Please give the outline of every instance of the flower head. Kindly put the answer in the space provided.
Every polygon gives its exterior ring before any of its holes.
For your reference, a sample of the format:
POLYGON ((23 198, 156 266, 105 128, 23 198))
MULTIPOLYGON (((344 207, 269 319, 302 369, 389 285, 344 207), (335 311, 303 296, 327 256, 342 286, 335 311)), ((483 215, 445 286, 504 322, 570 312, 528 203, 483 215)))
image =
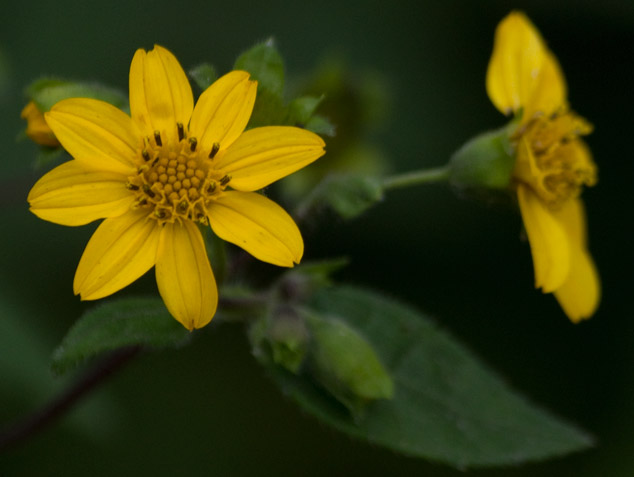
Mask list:
POLYGON ((546 45, 540 34, 524 14, 512 11, 497 27, 493 52, 487 72, 486 84, 489 97, 498 110, 505 114, 514 114, 517 126, 511 136, 515 149, 515 164, 512 174, 521 213, 529 241, 534 262, 536 287, 547 293, 553 293, 570 319, 575 322, 590 317, 597 308, 600 298, 600 283, 596 267, 587 249, 584 207, 579 197, 583 187, 596 184, 597 170, 588 147, 580 137, 591 132, 592 126, 568 108, 565 79, 556 58, 546 45))
POLYGON ((324 154, 324 141, 312 132, 293 127, 262 127, 245 131, 255 101, 257 85, 245 71, 232 71, 219 79, 202 93, 195 106, 190 85, 177 59, 166 49, 156 45, 152 51, 136 50, 130 69, 130 116, 106 102, 84 98, 73 98, 60 101, 46 115, 47 122, 63 146, 75 159, 50 171, 35 184, 28 197, 32 212, 41 218, 64 225, 77 226, 105 218, 90 240, 79 263, 74 280, 74 291, 85 300, 99 299, 120 290, 155 266, 158 289, 170 313, 189 330, 207 325, 215 313, 218 299, 217 289, 199 226, 210 226, 216 235, 243 248, 257 258, 276 265, 290 267, 299 262, 303 254, 303 241, 296 224, 282 208, 256 191, 312 162, 324 154))
POLYGON ((23 109, 21 113, 21 118, 26 120, 27 122, 26 134, 31 140, 40 145, 50 147, 59 147, 60 144, 50 127, 47 124, 42 113, 33 101, 30 101, 23 109))

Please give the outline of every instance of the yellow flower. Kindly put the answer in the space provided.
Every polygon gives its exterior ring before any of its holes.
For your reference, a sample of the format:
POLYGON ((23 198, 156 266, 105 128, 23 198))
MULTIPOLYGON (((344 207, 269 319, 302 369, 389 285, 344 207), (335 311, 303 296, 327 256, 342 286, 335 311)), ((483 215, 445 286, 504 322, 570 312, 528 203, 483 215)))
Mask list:
POLYGON ((30 101, 23 109, 21 113, 21 118, 27 121, 26 133, 29 138, 36 143, 43 146, 54 147, 59 147, 60 144, 50 127, 47 124, 41 111, 37 107, 33 101, 30 101))
POLYGON ((496 108, 505 114, 516 114, 517 127, 512 137, 516 152, 516 161, 512 176, 516 187, 519 206, 531 248, 535 271, 535 285, 545 293, 553 293, 569 318, 574 322, 590 317, 595 311, 600 300, 600 282, 597 270, 587 247, 585 215, 582 201, 579 197, 583 186, 593 186, 596 182, 597 170, 588 148, 580 137, 591 132, 591 125, 568 108, 565 79, 557 60, 528 18, 523 13, 511 12, 497 27, 493 51, 487 73, 486 83, 488 95, 496 108))
POLYGON ((216 283, 209 263, 199 225, 209 225, 217 236, 241 247, 260 260, 291 268, 303 256, 303 241, 295 222, 282 208, 256 191, 314 161, 324 153, 324 141, 312 132, 292 127, 261 127, 245 131, 255 100, 257 84, 245 71, 232 71, 219 79, 202 93, 195 107, 191 87, 177 59, 166 49, 156 45, 152 51, 138 50, 133 58, 130 71, 130 116, 108 103, 93 99, 75 98, 59 101, 45 117, 64 148, 75 158, 45 175, 35 184, 28 197, 32 212, 42 219, 74 227, 104 218, 87 245, 77 269, 74 281, 74 292, 84 300, 95 300, 116 292, 134 281, 155 265, 158 289, 170 313, 189 330, 205 326, 215 314, 218 298, 216 283))

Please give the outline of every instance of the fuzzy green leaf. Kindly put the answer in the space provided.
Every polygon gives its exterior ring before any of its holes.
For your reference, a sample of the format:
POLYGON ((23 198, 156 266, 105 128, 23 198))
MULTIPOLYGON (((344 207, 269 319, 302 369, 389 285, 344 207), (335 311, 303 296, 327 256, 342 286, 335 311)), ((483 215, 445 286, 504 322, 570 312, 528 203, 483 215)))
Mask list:
POLYGON ((284 84, 284 64, 281 56, 275 47, 272 38, 262 43, 257 44, 239 56, 235 63, 234 68, 238 70, 244 70, 250 73, 254 79, 258 81, 258 94, 261 94, 264 90, 278 97, 282 96, 284 84))
POLYGON ((268 366, 270 372, 282 389, 305 410, 343 432, 408 455, 445 463, 460 469, 488 466, 505 466, 544 459, 586 449, 593 444, 592 437, 531 403, 508 386, 502 379, 447 333, 439 329, 422 314, 377 294, 351 287, 321 290, 311 304, 314 312, 336 316, 364 336, 394 381, 394 395, 392 399, 379 399, 368 404, 362 419, 355 420, 343 405, 305 375, 294 375, 276 366, 268 366))
POLYGON ((53 355, 52 368, 57 374, 63 374, 85 360, 101 353, 123 347, 139 345, 153 348, 174 347, 182 345, 192 335, 174 319, 173 319, 159 298, 125 298, 104 303, 86 312, 71 328, 53 355))
POLYGON ((318 210, 324 206, 332 210, 343 219, 351 219, 361 214, 383 199, 383 190, 381 182, 370 176, 355 174, 331 174, 321 181, 298 207, 296 214, 300 217, 305 217, 314 210, 318 210))

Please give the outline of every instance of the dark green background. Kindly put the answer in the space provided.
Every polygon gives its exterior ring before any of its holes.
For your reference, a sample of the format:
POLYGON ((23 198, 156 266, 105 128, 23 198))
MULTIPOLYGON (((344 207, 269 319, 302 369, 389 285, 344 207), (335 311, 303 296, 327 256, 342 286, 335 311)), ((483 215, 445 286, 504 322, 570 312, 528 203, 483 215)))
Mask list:
MULTIPOLYGON (((306 259, 347 254, 353 264, 339 279, 381 289, 428 312, 533 400, 594 433, 598 439, 596 450, 522 468, 469 472, 479 476, 589 475, 629 476, 634 474, 634 381, 634 326, 630 302, 633 258, 630 231, 634 161, 632 150, 632 83, 634 39, 634 6, 629 0, 596 2, 409 1, 231 2, 177 1, 92 3, 68 0, 3 3, 0 37, 0 422, 6 423, 44 402, 64 385, 49 374, 49 354, 86 305, 72 295, 72 277, 81 252, 94 227, 68 228, 40 221, 28 212, 25 197, 38 175, 30 168, 37 149, 29 142, 17 142, 24 85, 44 73, 79 79, 95 79, 126 89, 129 64, 135 49, 159 43, 173 51, 186 68, 208 59, 225 72, 240 52, 268 36, 275 36, 291 78, 310 71, 327 56, 342 58, 359 77, 374 69, 385 76, 392 102, 383 127, 366 138, 387 153, 394 171, 441 165, 460 144, 480 131, 502 125, 504 120, 489 103, 483 86, 495 24, 514 7, 524 9, 540 29, 564 66, 573 107, 597 126, 588 140, 600 169, 600 184, 586 193, 591 247, 602 274, 605 298, 593 320, 576 326, 569 323, 552 298, 533 290, 529 246, 520 240, 521 221, 512 207, 460 199, 442 185, 390 193, 385 202, 357 221, 331 224, 306 238, 306 259)), ((1 475, 432 475, 451 476, 462 473, 350 440, 302 413, 275 389, 252 359, 240 328, 211 324, 185 349, 145 355, 131 364, 63 420, 0 458, 1 475)), ((130 290, 153 288, 152 275, 130 290)))

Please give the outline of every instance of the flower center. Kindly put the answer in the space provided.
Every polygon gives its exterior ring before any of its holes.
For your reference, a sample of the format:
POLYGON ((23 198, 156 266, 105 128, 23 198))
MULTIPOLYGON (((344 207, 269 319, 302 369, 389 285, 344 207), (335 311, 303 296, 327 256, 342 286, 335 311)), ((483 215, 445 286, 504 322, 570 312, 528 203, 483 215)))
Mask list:
POLYGON ((213 159, 219 149, 219 144, 215 142, 208 156, 199 151, 196 137, 188 137, 182 123, 177 124, 179 140, 175 144, 165 140, 167 135, 161 135, 160 131, 155 131, 153 137, 146 137, 139 158, 140 165, 135 176, 130 177, 126 186, 138 196, 134 207, 148 209, 148 216, 163 223, 187 219, 207 224, 207 206, 209 202, 222 193, 232 178, 213 167, 213 159))
POLYGON ((557 207, 567 200, 579 196, 583 186, 593 186, 597 180, 597 168, 593 161, 589 150, 580 137, 589 134, 593 127, 584 119, 571 112, 564 110, 549 116, 538 116, 525 125, 520 127, 513 137, 517 144, 517 159, 513 174, 515 179, 528 185, 539 195, 542 200, 552 207, 557 207))

